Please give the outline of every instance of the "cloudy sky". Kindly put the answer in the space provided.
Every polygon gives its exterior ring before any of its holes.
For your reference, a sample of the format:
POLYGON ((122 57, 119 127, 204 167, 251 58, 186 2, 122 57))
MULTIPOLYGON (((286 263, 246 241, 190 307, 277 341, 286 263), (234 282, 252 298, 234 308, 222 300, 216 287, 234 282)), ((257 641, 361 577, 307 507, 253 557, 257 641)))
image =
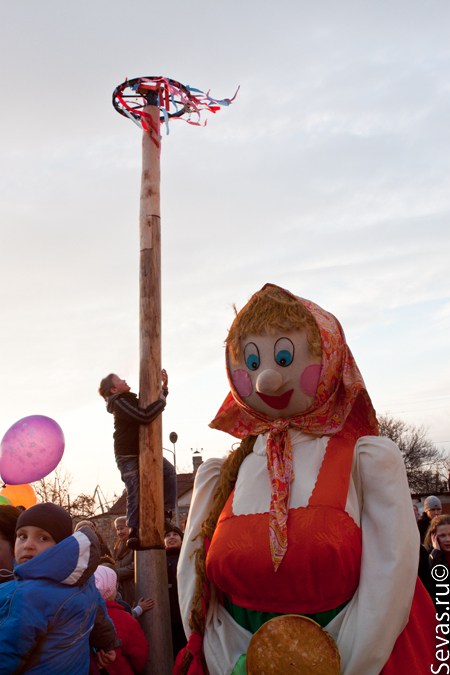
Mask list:
POLYGON ((234 104, 211 118, 204 129, 176 121, 162 141, 162 240, 163 364, 169 372, 171 393, 163 420, 163 444, 170 449, 169 432, 178 431, 177 458, 180 470, 190 470, 192 449, 202 449, 205 457, 225 454, 234 439, 208 427, 227 392, 223 343, 236 306, 241 307, 253 292, 269 280, 320 304, 340 318, 376 409, 426 427, 433 442, 450 451, 450 273, 450 39, 450 5, 447 0, 264 1, 248 0, 170 2, 89 0, 67 3, 56 0, 0 0, 1 142, 0 168, 1 420, 0 436, 19 418, 33 414, 46 414, 60 422, 67 438, 63 466, 73 476, 73 489, 91 494, 98 483, 108 497, 123 490, 112 450, 112 421, 96 391, 101 378, 113 370, 138 388, 138 217, 142 137, 137 127, 113 111, 111 91, 128 76, 164 75, 226 98, 242 87, 234 104))

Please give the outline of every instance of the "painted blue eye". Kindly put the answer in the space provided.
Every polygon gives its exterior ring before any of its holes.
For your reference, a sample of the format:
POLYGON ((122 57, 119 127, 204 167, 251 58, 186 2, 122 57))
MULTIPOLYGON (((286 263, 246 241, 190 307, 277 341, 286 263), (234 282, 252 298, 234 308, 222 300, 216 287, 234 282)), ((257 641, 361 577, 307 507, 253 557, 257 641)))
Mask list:
POLYGON ((259 366, 259 359, 257 355, 256 354, 252 354, 247 358, 246 363, 247 367, 252 370, 256 370, 259 366))
POLYGON ((290 365, 293 361, 294 357, 294 345, 289 338, 281 338, 275 343, 274 350, 274 357, 275 361, 278 365, 282 367, 286 367, 290 365))
POLYGON ((275 360, 277 364, 284 367, 290 365, 292 362, 293 356, 289 351, 285 350, 280 350, 275 356, 275 360))
POLYGON ((258 369, 260 364, 260 356, 259 351, 255 343, 248 343, 244 349, 244 357, 246 365, 248 369, 254 371, 258 369))

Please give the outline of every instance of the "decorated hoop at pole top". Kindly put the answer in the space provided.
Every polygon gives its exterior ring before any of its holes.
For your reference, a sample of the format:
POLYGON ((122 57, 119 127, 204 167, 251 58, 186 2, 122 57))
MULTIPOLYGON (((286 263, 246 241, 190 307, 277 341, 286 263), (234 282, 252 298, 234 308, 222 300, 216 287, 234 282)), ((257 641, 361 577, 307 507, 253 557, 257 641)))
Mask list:
POLYGON ((238 92, 238 88, 232 98, 216 99, 210 96, 209 92, 204 92, 188 85, 184 85, 174 79, 158 76, 148 76, 126 80, 115 88, 112 97, 113 107, 121 114, 130 119, 138 126, 149 132, 153 126, 151 118, 145 108, 150 105, 156 105, 160 111, 160 122, 166 124, 167 133, 169 132, 168 123, 169 119, 182 118, 191 125, 204 126, 206 122, 201 123, 201 113, 205 111, 215 113, 223 107, 229 106, 234 100, 238 92))

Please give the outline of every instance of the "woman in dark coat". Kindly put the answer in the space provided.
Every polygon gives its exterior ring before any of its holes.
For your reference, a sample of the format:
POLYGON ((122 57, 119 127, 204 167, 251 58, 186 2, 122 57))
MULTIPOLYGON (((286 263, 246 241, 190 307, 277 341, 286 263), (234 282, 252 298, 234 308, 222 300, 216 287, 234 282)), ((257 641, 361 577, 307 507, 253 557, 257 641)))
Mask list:
POLYGON ((165 530, 164 543, 166 551, 167 567, 171 621, 171 626, 173 649, 174 658, 185 645, 187 641, 184 631, 181 617, 178 597, 177 574, 177 568, 183 536, 183 532, 175 525, 171 521, 166 521, 165 526, 165 530))
MULTIPOLYGON (((448 585, 448 579, 450 575, 450 514, 445 514, 436 516, 432 520, 426 535, 424 544, 427 549, 431 551, 429 555, 429 563, 434 586, 433 599, 435 603, 436 610, 440 611, 448 607, 450 599, 448 585)), ((439 622, 449 623, 450 616, 447 612, 441 619, 438 617, 439 622)))
POLYGON ((119 583, 118 590, 123 600, 133 607, 135 603, 134 559, 134 551, 128 548, 127 541, 129 535, 130 529, 126 524, 126 517, 122 516, 115 520, 115 526, 117 533, 117 539, 115 544, 113 553, 115 562, 115 570, 117 574, 119 583))

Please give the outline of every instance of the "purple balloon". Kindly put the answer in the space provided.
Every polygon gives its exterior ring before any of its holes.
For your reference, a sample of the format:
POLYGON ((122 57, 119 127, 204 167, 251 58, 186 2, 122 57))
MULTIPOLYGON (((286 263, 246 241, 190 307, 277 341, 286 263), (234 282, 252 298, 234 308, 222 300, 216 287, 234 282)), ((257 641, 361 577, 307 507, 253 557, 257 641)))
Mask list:
POLYGON ((40 415, 33 415, 21 419, 11 426, 5 434, 0 444, 0 475, 4 483, 12 485, 17 485, 29 483, 42 479, 54 470, 62 458, 65 443, 62 429, 53 419, 40 415))

